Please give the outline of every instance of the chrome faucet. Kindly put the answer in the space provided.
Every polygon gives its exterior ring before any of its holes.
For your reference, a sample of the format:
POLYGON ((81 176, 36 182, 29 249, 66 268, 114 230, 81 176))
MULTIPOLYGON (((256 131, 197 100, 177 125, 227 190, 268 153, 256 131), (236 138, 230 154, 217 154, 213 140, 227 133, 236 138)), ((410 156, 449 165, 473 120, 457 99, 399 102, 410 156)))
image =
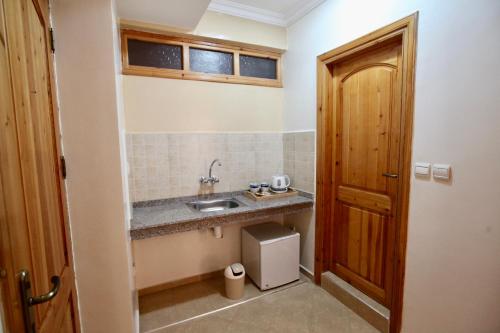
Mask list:
POLYGON ((216 175, 212 176, 212 169, 215 163, 217 163, 218 166, 222 166, 222 165, 219 159, 216 159, 212 161, 212 162, 209 169, 209 174, 208 178, 201 176, 199 180, 201 184, 207 184, 209 183, 213 185, 214 183, 218 183, 220 181, 219 177, 215 176, 216 175))

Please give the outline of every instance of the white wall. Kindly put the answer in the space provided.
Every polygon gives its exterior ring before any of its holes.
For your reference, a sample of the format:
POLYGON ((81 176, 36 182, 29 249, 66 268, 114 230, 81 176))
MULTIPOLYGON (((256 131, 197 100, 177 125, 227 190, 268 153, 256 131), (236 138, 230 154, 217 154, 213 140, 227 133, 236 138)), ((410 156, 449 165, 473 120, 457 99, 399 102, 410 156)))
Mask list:
POLYGON ((56 33, 56 67, 64 151, 68 168, 67 189, 77 288, 82 332, 135 332, 138 327, 134 317, 134 298, 130 243, 128 231, 128 213, 127 180, 124 173, 124 143, 119 84, 117 55, 119 51, 113 1, 92 0, 78 1, 54 0, 52 8, 53 20, 56 33))
POLYGON ((500 2, 496 0, 403 1, 399 0, 329 0, 288 29, 288 51, 285 56, 285 101, 284 122, 286 130, 315 129, 316 83, 316 56, 419 10, 413 152, 413 160, 452 164, 454 180, 450 183, 412 179, 411 187, 407 261, 404 301, 403 332, 500 332, 500 184, 500 2))

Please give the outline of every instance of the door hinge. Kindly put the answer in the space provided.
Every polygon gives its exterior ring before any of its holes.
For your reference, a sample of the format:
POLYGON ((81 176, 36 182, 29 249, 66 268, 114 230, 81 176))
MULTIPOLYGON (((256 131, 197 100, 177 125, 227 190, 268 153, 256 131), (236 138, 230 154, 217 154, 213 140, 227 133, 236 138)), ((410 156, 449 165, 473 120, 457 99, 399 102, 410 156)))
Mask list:
POLYGON ((64 155, 63 157, 62 155, 60 159, 61 161, 61 172, 63 179, 66 179, 67 172, 66 167, 66 163, 64 155))
POLYGON ((49 30, 50 40, 50 44, 51 52, 54 53, 55 53, 55 46, 54 33, 53 28, 50 28, 49 30))

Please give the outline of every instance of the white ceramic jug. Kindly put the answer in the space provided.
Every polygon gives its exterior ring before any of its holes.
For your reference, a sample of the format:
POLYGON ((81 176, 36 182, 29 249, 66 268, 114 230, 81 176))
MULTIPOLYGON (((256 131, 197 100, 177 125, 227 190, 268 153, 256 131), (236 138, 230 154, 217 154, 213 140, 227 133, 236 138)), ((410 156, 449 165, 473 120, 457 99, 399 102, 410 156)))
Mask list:
POLYGON ((290 185, 290 179, 288 175, 276 175, 272 177, 272 188, 276 189, 281 190, 287 189, 290 185))

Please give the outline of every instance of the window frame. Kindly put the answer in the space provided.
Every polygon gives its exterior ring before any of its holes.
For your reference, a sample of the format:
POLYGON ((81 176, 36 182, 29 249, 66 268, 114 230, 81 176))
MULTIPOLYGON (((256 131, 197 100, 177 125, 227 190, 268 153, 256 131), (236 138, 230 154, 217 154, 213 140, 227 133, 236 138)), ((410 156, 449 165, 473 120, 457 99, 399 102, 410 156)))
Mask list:
POLYGON ((162 34, 132 29, 127 29, 121 28, 121 42, 122 74, 129 75, 145 76, 189 80, 207 81, 225 83, 253 85, 282 88, 282 78, 281 69, 282 61, 281 57, 283 52, 282 50, 259 46, 255 45, 222 40, 218 39, 177 33, 167 34, 162 34), (129 64, 128 53, 128 39, 172 45, 178 45, 182 47, 182 70, 132 65, 129 64), (190 71, 189 54, 190 47, 201 49, 224 52, 233 54, 233 61, 234 75, 205 73, 190 71), (240 54, 276 60, 276 79, 261 78, 244 76, 240 76, 240 65, 239 61, 240 54))

